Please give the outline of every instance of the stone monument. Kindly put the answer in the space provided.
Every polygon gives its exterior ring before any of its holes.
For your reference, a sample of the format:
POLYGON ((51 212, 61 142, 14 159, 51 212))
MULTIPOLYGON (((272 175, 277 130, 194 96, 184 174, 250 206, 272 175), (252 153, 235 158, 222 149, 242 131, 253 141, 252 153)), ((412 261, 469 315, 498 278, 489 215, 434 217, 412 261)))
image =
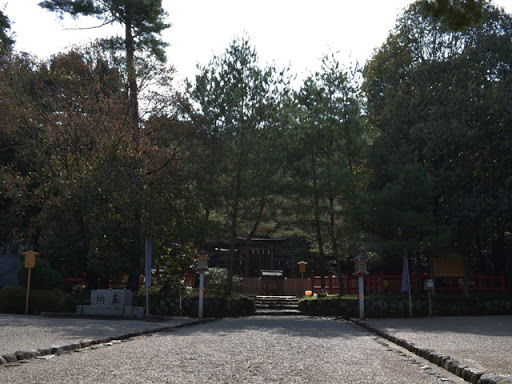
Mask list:
POLYGON ((115 289, 109 290, 104 289, 102 290, 91 290, 91 305, 77 305, 76 314, 93 315, 124 316, 133 316, 142 317, 144 313, 144 307, 132 307, 133 297, 133 293, 128 290, 115 289))

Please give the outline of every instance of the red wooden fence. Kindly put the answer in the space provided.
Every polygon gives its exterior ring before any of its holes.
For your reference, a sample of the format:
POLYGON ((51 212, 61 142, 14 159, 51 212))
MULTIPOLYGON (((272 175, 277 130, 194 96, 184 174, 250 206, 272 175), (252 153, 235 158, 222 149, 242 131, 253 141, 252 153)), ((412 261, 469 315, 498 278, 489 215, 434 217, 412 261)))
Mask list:
MULTIPOLYGON (((365 277, 365 293, 400 292, 402 285, 402 274, 386 274, 382 272, 371 273, 365 277)), ((468 277, 469 287, 470 291, 481 293, 486 292, 498 292, 505 295, 505 283, 503 274, 496 276, 478 274, 468 277)), ((436 291, 449 292, 464 292, 464 287, 460 278, 438 278, 436 281, 436 291)), ((420 274, 415 274, 411 273, 409 277, 412 291, 424 291, 424 281, 429 279, 430 275, 424 273, 420 274)), ((358 292, 358 277, 348 274, 343 276, 343 292, 349 294, 358 292)), ((325 290, 330 294, 335 294, 339 293, 339 289, 338 278, 330 275, 325 277, 325 290)), ((311 277, 313 293, 318 293, 321 289, 321 277, 312 274, 311 277)))

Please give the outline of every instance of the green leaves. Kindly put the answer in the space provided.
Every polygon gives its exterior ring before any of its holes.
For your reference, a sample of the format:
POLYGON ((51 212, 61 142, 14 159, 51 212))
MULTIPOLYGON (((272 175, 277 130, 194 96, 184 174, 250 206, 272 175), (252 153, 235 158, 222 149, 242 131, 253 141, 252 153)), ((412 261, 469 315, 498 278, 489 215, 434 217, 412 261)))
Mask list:
POLYGON ((360 190, 367 146, 366 127, 363 123, 355 79, 356 71, 351 72, 342 68, 336 58, 324 56, 321 71, 306 79, 302 87, 295 95, 296 107, 296 121, 288 130, 288 158, 291 163, 287 172, 290 186, 286 190, 285 195, 295 206, 295 231, 302 230, 316 243, 316 248, 321 260, 321 268, 324 269, 324 249, 330 249, 329 256, 335 260, 340 269, 344 255, 340 254, 340 248, 346 251, 353 245, 359 229, 356 223, 353 207, 361 203, 357 198, 360 190))
MULTIPOLYGON (((255 236, 272 196, 277 193, 280 183, 279 177, 283 168, 283 153, 280 149, 283 131, 282 120, 284 111, 279 107, 283 105, 287 87, 287 79, 272 67, 260 68, 257 53, 246 38, 240 38, 233 41, 226 51, 221 55, 213 58, 208 65, 199 67, 200 73, 196 76, 195 84, 188 84, 187 94, 189 99, 186 109, 192 121, 199 129, 205 140, 204 145, 198 155, 202 159, 197 181, 199 187, 205 192, 203 203, 210 220, 215 219, 224 233, 222 237, 231 242, 232 252, 231 266, 233 266, 236 240, 239 236, 247 238, 247 245, 251 238, 255 236)), ((230 266, 227 291, 230 292, 233 270, 230 266)))
POLYGON ((11 28, 11 24, 9 19, 0 9, 0 52, 3 56, 3 52, 11 47, 15 43, 12 37, 9 33, 11 28))
POLYGON ((481 21, 483 17, 483 10, 488 1, 486 0, 420 0, 419 3, 425 16, 430 17, 436 20, 439 20, 453 30, 461 30, 469 27, 481 21))
POLYGON ((448 245, 467 249, 473 260, 483 259, 483 252, 488 252, 498 262, 502 256, 495 250, 498 240, 512 223, 511 215, 505 212, 511 205, 504 181, 512 171, 508 140, 511 124, 508 114, 510 95, 506 89, 511 82, 512 33, 510 16, 492 6, 479 2, 479 22, 463 28, 454 28, 441 19, 450 16, 452 11, 466 12, 468 2, 437 2, 447 13, 440 8, 438 17, 425 17, 423 5, 435 2, 419 2, 412 5, 399 21, 395 30, 365 68, 364 90, 368 101, 368 117, 379 133, 372 150, 372 167, 375 177, 373 187, 377 229, 391 246, 392 241, 398 250, 404 241, 416 241, 408 246, 420 250, 430 246, 448 245))

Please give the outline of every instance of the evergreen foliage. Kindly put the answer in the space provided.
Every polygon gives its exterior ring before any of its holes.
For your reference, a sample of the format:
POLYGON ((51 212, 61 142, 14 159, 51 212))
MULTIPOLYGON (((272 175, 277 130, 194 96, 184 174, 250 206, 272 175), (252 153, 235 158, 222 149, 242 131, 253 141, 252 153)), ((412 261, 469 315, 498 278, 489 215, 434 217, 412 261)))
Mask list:
POLYGON ((184 272, 194 267, 193 253, 211 243, 225 243, 231 250, 225 294, 231 290, 235 266, 247 251, 252 237, 300 237, 301 256, 322 275, 337 266, 337 274, 360 251, 369 250, 379 267, 399 266, 403 249, 407 248, 416 268, 429 272, 427 254, 444 247, 465 255, 468 272, 505 273, 508 292, 512 292, 512 17, 485 1, 417 1, 399 18, 395 29, 364 67, 362 87, 357 69, 346 69, 334 57, 324 56, 320 71, 310 75, 298 89, 292 89, 288 72, 259 64, 257 52, 246 37, 235 39, 224 52, 198 68, 197 78, 187 84, 185 94, 179 95, 172 86, 173 70, 163 65, 165 44, 158 35, 166 28, 161 0, 53 0, 40 3, 45 9, 74 16, 94 16, 106 23, 120 23, 126 27, 124 37, 57 54, 45 61, 13 51, 9 19, 0 12, 0 115, 0 243, 14 237, 31 242, 49 268, 69 277, 87 275, 89 289, 117 282, 128 272, 135 290, 142 267, 144 237, 153 238, 154 261, 164 268, 158 287, 175 291, 181 284, 184 272), (141 115, 138 102, 145 106, 141 115))

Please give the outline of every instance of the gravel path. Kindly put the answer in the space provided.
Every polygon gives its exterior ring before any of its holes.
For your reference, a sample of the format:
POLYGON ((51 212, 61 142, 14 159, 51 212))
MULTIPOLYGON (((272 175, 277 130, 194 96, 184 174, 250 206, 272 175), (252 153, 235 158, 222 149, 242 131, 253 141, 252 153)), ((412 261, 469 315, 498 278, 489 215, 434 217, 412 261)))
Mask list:
POLYGON ((63 345, 75 343, 84 340, 91 340, 117 336, 133 332, 172 326, 192 321, 192 320, 178 318, 164 322, 151 322, 128 320, 96 320, 68 318, 64 319, 35 316, 29 316, 0 314, 0 355, 10 353, 48 348, 54 345, 63 345))
POLYGON ((419 346, 435 350, 444 354, 449 355, 471 367, 488 371, 494 374, 512 379, 512 316, 483 316, 481 317, 448 317, 413 319, 383 319, 365 320, 368 324, 395 336, 412 342, 419 346))
POLYGON ((434 375, 426 366, 388 347, 378 338, 347 322, 328 319, 300 317, 252 317, 239 319, 226 319, 215 322, 137 338, 129 341, 96 349, 62 355, 46 361, 34 360, 20 366, 0 369, 0 382, 5 383, 267 383, 394 383, 443 383, 442 378, 434 375))

